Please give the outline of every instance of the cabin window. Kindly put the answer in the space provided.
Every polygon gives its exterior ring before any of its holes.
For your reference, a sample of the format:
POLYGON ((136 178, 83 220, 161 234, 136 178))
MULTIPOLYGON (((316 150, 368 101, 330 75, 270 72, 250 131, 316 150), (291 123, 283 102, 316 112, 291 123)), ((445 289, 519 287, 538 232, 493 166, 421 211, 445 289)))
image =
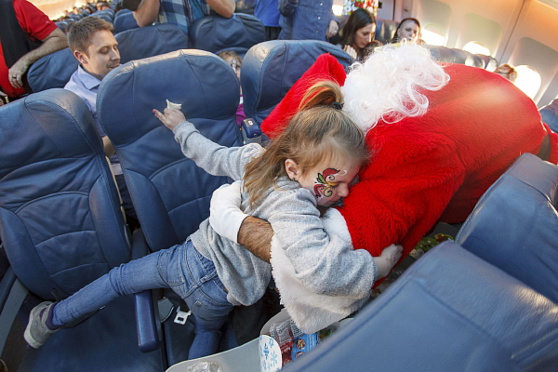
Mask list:
POLYGON ((421 31, 421 35, 426 44, 431 45, 445 46, 446 41, 446 37, 445 33, 440 30, 442 30, 441 26, 431 23, 423 26, 421 31))
POLYGON ((468 43, 463 47, 464 50, 469 52, 473 54, 477 54, 488 55, 488 56, 492 55, 490 51, 487 47, 480 43, 475 41, 472 41, 468 43))
POLYGON ((520 65, 515 67, 517 74, 517 78, 514 83, 519 88, 528 96, 533 99, 539 90, 541 85, 541 78, 539 73, 532 68, 526 65, 520 65))

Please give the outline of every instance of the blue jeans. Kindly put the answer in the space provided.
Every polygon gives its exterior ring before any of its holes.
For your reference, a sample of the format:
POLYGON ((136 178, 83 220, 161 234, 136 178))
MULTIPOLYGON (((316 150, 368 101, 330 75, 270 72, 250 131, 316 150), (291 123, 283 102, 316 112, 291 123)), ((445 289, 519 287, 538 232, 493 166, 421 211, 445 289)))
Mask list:
POLYGON ((194 315, 195 323, 195 337, 189 353, 190 359, 212 354, 218 351, 221 334, 220 330, 225 323, 233 306, 227 299, 226 289, 218 277, 213 262, 203 257, 188 239, 185 243, 168 248, 118 266, 66 299, 56 304, 53 315, 53 324, 58 325, 65 325, 81 319, 88 314, 101 308, 119 296, 136 293, 149 289, 162 288, 170 288, 184 300, 194 315))

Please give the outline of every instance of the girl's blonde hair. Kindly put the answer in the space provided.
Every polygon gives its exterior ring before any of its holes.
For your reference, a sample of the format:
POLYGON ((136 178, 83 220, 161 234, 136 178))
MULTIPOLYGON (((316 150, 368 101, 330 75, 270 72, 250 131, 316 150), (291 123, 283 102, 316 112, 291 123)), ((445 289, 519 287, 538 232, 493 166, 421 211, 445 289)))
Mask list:
POLYGON ((244 186, 249 196, 250 207, 257 203, 266 191, 281 177, 286 175, 285 160, 292 159, 298 164, 303 173, 313 168, 321 162, 340 157, 350 163, 360 165, 368 160, 369 155, 365 142, 364 134, 352 120, 341 109, 343 102, 341 91, 338 85, 330 81, 318 81, 308 90, 301 101, 298 112, 290 121, 283 131, 267 148, 259 157, 253 159, 246 167, 244 178, 244 186))

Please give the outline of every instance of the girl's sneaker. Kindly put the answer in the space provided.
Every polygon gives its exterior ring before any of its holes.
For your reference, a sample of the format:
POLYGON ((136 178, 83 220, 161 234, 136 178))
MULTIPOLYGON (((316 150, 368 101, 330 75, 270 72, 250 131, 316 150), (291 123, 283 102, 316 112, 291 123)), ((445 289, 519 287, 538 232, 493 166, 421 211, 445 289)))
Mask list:
POLYGON ((54 303, 49 301, 45 301, 33 308, 30 313, 29 322, 24 333, 24 338, 29 345, 34 348, 37 349, 45 343, 51 335, 58 331, 58 329, 52 330, 47 325, 47 321, 50 311, 52 311, 54 303))

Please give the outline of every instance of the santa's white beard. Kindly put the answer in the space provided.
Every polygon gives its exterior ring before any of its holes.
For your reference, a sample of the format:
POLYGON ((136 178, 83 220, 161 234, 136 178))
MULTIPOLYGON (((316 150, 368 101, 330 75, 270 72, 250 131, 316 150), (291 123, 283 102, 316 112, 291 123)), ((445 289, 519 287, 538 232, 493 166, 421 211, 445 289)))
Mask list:
POLYGON ((365 131, 375 126, 381 118, 384 122, 392 123, 396 122, 407 116, 421 116, 428 110, 428 97, 421 92, 425 90, 439 90, 449 82, 449 75, 445 73, 444 69, 432 59, 430 53, 426 48, 413 44, 402 44, 400 45, 387 45, 374 52, 369 58, 362 63, 355 63, 351 67, 342 90, 345 102, 343 110, 365 131))

